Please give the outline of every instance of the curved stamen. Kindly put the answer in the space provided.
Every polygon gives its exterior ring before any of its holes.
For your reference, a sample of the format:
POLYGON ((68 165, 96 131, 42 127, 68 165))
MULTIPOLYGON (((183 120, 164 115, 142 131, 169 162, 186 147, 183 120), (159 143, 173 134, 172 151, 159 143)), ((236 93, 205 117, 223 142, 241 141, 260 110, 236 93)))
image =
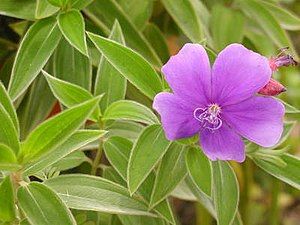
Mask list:
POLYGON ((218 129, 222 126, 222 121, 219 114, 220 114, 221 108, 216 104, 212 104, 205 108, 196 108, 193 113, 195 119, 202 123, 202 126, 212 131, 214 131, 218 129))

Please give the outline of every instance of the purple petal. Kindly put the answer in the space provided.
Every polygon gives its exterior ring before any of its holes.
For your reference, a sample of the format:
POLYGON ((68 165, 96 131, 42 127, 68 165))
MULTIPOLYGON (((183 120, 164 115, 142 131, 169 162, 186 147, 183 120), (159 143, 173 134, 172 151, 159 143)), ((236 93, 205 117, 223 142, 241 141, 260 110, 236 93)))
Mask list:
POLYGON ((173 140, 190 137, 196 134, 200 129, 200 125, 198 121, 193 117, 193 111, 195 106, 189 104, 184 101, 174 94, 164 92, 158 94, 154 99, 153 108, 160 114, 162 123, 166 136, 169 140, 173 140))
POLYGON ((255 143, 264 147, 270 147, 276 144, 279 140, 283 131, 283 118, 285 110, 283 104, 276 100, 272 98, 268 97, 254 97, 238 104, 224 107, 222 109, 222 116, 227 123, 240 134, 251 141, 255 143))
POLYGON ((245 159, 245 149, 244 144, 240 136, 231 129, 224 123, 223 123, 222 127, 217 130, 213 131, 213 132, 207 129, 202 130, 200 133, 200 144, 204 152, 210 160, 233 160, 239 162, 243 162, 245 159))
POLYGON ((239 44, 231 44, 222 51, 218 56, 213 66, 212 73, 212 96, 213 101, 221 105, 228 105, 240 102, 252 96, 260 90, 270 80, 272 72, 267 58, 260 55, 250 50, 239 44))
POLYGON ((168 83, 172 89, 175 94, 179 96, 183 99, 189 102, 194 102, 198 104, 198 107, 202 106, 207 105, 208 101, 210 97, 211 83, 211 72, 209 60, 207 54, 205 50, 201 45, 197 44, 185 44, 182 48, 177 55, 171 57, 169 61, 163 66, 162 70, 168 83))

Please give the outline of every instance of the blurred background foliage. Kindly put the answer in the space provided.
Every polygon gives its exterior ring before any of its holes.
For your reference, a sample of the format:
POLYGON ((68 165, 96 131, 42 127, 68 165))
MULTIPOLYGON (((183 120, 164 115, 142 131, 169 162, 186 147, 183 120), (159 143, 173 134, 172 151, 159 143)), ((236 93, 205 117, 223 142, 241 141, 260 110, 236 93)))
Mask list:
MULTIPOLYGON (((291 55, 299 61, 300 47, 300 0, 145 0, 96 0, 82 10, 85 20, 87 30, 107 37, 116 18, 119 22, 123 30, 127 45, 139 52, 158 69, 174 54, 187 42, 198 42, 206 45, 212 60, 216 53, 232 42, 238 42, 268 57, 278 55, 278 49, 289 46, 291 55)), ((289 225, 300 225, 300 192, 294 188, 272 177, 247 160, 244 166, 232 163, 239 179, 241 194, 240 211, 245 225, 274 225, 278 224, 289 225)), ((43 18, 56 13, 58 9, 52 6, 46 10, 42 5, 36 10, 36 2, 29 0, 0 0, 0 31, 0 79, 7 87, 18 44, 34 20, 43 18), (1 12, 1 6, 8 1, 15 2, 14 8, 9 10, 10 13, 1 12), (24 9, 21 2, 27 3, 24 9)), ((30 87, 21 100, 16 103, 21 126, 21 136, 25 138, 31 130, 48 117, 58 112, 59 107, 46 82, 42 77, 38 77, 30 87)), ((71 46, 62 41, 47 66, 51 71, 62 79, 78 84, 85 88, 90 89, 90 84, 75 76, 79 69, 84 73, 90 69, 78 64, 86 60, 83 55, 77 64, 78 68, 73 71, 64 66, 68 63, 71 46)), ((174 206, 181 223, 185 225, 193 224, 202 225, 214 224, 212 220, 203 207, 198 203, 173 198, 174 206)), ((287 92, 281 94, 279 98, 300 109, 300 78, 299 67, 280 68, 274 77, 285 85, 287 92)), ((300 156, 300 126, 297 122, 285 144, 291 153, 300 156)), ((77 162, 70 165, 75 168, 70 168, 68 163, 60 164, 62 173, 90 171, 90 164, 85 160, 77 160, 75 155, 68 160, 77 162)), ((133 86, 129 84, 127 88, 126 97, 150 106, 151 102, 133 86)), ((86 213, 78 212, 76 218, 79 224, 93 225, 95 216, 92 212, 86 213)), ((100 56, 98 52, 92 44, 88 42, 94 77, 100 56)), ((300 120, 300 114, 289 114, 287 120, 300 120)), ((56 171, 48 171, 48 176, 54 176, 56 171)), ((105 220, 105 214, 100 217, 105 220)))

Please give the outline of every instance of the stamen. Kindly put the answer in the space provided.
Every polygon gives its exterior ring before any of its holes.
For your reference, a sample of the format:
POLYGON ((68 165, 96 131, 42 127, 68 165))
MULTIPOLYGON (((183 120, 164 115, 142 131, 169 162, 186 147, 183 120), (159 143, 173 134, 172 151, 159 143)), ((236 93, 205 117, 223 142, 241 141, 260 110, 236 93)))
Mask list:
POLYGON ((195 119, 202 123, 202 125, 203 127, 212 131, 219 129, 222 125, 222 121, 220 117, 221 108, 216 104, 212 104, 205 108, 196 108, 193 113, 195 119))

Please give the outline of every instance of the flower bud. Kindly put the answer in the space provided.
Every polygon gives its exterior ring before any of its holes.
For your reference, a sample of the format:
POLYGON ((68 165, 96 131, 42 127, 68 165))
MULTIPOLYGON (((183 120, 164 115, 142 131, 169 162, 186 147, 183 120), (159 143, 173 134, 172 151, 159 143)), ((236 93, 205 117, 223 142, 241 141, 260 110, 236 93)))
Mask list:
POLYGON ((281 93, 286 91, 286 88, 279 82, 274 79, 271 78, 269 82, 257 93, 268 96, 275 96, 281 93))
POLYGON ((286 66, 284 67, 290 66, 294 66, 298 65, 297 61, 295 61, 293 57, 290 55, 285 53, 288 48, 284 48, 282 49, 281 49, 279 54, 275 57, 271 57, 269 61, 270 66, 273 72, 277 70, 278 70, 279 67, 286 66))

